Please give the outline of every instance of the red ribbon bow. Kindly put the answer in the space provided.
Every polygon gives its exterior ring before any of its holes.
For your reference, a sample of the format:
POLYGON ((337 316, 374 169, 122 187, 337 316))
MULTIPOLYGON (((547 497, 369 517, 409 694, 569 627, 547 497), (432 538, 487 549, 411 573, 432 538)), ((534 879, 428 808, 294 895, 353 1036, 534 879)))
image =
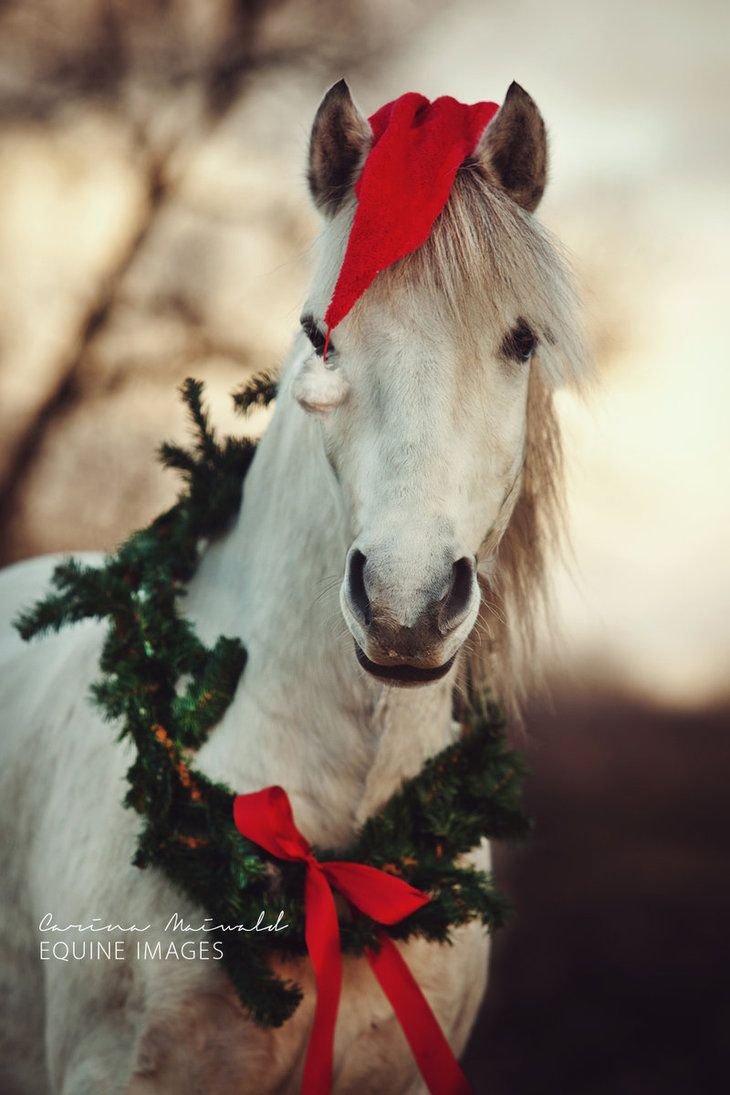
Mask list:
MULTIPOLYGON (((313 855, 309 844, 296 827, 287 793, 279 785, 250 794, 237 796, 234 801, 234 821, 240 833, 280 859, 306 863, 305 904, 305 940, 317 981, 317 1004, 303 1075, 302 1095, 323 1095, 331 1090, 334 1034, 342 977, 342 961, 337 914, 331 886, 341 892, 354 907, 380 923, 393 925, 428 902, 430 897, 403 881, 375 868, 352 862, 331 861, 320 863, 313 855)), ((472 1091, 425 997, 396 946, 384 932, 379 935, 380 951, 365 951, 368 961, 399 1021, 431 1095, 468 1095, 472 1091)))

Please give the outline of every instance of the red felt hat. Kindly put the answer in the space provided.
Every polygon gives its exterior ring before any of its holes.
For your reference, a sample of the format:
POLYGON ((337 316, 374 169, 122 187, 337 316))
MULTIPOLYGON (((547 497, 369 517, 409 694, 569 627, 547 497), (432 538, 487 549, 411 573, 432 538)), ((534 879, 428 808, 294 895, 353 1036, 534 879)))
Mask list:
POLYGON ((446 203, 459 166, 474 152, 486 127, 499 109, 497 104, 488 102, 466 105, 446 95, 431 102, 419 93, 407 93, 378 110, 369 120, 373 133, 373 142, 355 189, 358 203, 342 266, 324 319, 328 334, 347 314, 378 273, 423 244, 428 237, 434 222, 446 203))

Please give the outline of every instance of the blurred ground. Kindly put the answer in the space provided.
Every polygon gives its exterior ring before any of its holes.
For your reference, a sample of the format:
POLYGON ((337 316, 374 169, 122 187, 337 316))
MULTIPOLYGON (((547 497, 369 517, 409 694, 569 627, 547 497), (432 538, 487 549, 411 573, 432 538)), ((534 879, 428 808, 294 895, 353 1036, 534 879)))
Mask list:
POLYGON ((727 296, 729 124, 727 119, 730 7, 719 1, 540 5, 537 0, 367 3, 350 0, 81 0, 5 0, 0 9, 0 553, 3 562, 47 551, 112 546, 174 498, 175 483, 154 467, 154 447, 185 429, 174 388, 188 374, 204 378, 220 427, 235 429, 226 394, 254 369, 277 368, 295 327, 309 272, 308 249, 316 228, 303 181, 308 128, 323 89, 345 73, 366 113, 408 88, 470 100, 501 97, 514 77, 536 97, 551 134, 552 178, 540 217, 569 248, 583 287, 598 384, 586 401, 562 396, 573 558, 555 584, 563 632, 545 635, 544 659, 557 696, 552 713, 536 700, 527 720, 535 836, 524 849, 503 851, 498 870, 518 909, 512 927, 496 940, 493 988, 467 1059, 478 1090, 500 1095, 541 1093, 683 1095, 723 1089, 729 1005, 721 975, 727 960, 728 889, 723 864, 730 826, 727 797, 730 624, 730 507, 728 503, 730 372, 722 322, 727 296))
POLYGON ((510 926, 496 936, 490 991, 464 1061, 478 1092, 488 1095, 708 1095, 725 1090, 730 1066, 730 991, 726 974, 730 965, 730 877, 727 871, 730 812, 725 788, 730 764, 729 708, 683 713, 606 693, 560 697, 553 714, 530 711, 528 754, 534 773, 526 799, 536 830, 522 848, 499 850, 496 867, 501 886, 511 897, 516 910, 510 926))

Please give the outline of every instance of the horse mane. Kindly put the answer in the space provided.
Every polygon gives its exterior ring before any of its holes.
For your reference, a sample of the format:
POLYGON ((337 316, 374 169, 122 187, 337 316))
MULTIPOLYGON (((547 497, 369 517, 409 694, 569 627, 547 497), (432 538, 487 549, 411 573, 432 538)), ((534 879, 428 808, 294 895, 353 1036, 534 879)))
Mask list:
POLYGON ((561 437, 550 388, 536 369, 531 375, 528 395, 527 438, 520 492, 498 549, 495 573, 491 581, 481 580, 482 600, 474 637, 467 648, 466 676, 480 687, 489 687, 505 705, 513 717, 518 717, 521 704, 532 686, 540 682, 536 646, 540 620, 550 623, 551 605, 548 563, 559 555, 564 541, 563 468, 561 437))
POLYGON ((537 679, 535 652, 539 621, 549 621, 550 607, 548 564, 563 544, 563 465, 560 433, 553 403, 554 388, 563 384, 579 384, 586 371, 587 362, 577 297, 569 269, 557 243, 538 221, 491 184, 478 163, 469 162, 459 171, 449 199, 425 244, 377 279, 386 293, 389 280, 397 277, 400 285, 410 280, 428 289, 466 351, 475 353, 487 322, 499 341, 521 315, 539 336, 539 346, 532 363, 528 395, 526 447, 519 491, 498 549, 494 576, 480 579, 482 599, 479 620, 467 645, 462 688, 469 682, 490 688, 514 716, 519 716, 520 702, 537 679))

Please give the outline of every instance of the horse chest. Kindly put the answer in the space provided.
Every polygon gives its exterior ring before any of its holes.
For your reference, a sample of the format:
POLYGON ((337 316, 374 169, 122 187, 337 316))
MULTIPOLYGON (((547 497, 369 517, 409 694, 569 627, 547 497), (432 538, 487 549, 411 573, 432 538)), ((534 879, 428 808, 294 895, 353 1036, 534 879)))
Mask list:
MULTIPOLYGON (((274 962, 277 974, 298 981, 305 997, 292 1018, 279 1029, 263 1029, 242 1018, 228 987, 217 975, 201 976, 196 984, 168 998, 163 1017, 153 1012, 139 1039, 137 1065, 127 1095, 137 1095, 174 1089, 181 1095, 228 1095, 233 1090, 255 1091, 264 1095, 297 1095, 317 996, 311 968, 306 960, 274 962)), ((402 1031, 364 960, 346 957, 335 1042, 334 1063, 334 1091, 339 1094, 372 1092, 413 1093, 424 1090, 402 1031)), ((455 933, 453 946, 441 946, 415 941, 402 948, 408 964, 426 993, 442 1027, 457 1052, 462 1051, 486 984, 487 938, 482 930, 471 924, 455 933)))

